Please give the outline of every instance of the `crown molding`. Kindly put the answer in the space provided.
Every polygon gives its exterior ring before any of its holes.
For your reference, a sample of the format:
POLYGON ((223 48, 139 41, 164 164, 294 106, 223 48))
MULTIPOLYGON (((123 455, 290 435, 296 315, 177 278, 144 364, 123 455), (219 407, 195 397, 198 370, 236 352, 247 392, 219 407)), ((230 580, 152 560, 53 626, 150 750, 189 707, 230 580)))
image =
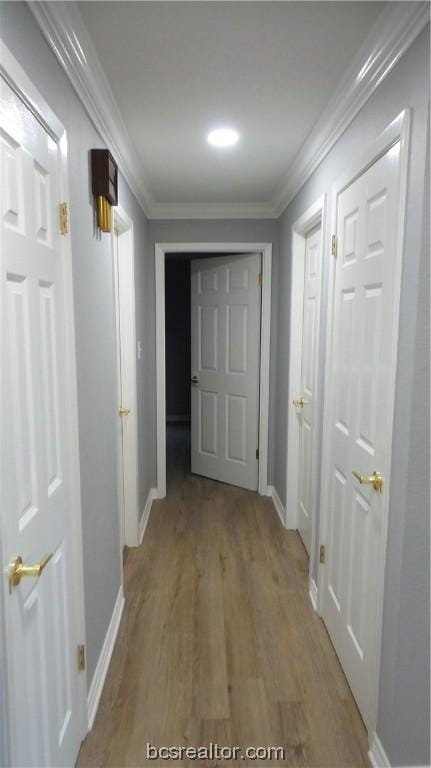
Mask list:
POLYGON ((284 180, 272 201, 273 213, 279 217, 307 180, 320 164, 368 100, 430 20, 429 4, 425 2, 389 2, 377 19, 371 30, 333 94, 288 170, 284 180))
POLYGON ((379 16, 370 32, 286 173, 284 180, 271 201, 259 203, 164 203, 156 201, 149 185, 144 182, 145 174, 140 157, 130 138, 119 108, 79 11, 74 2, 48 2, 41 0, 27 3, 45 37, 67 75, 100 135, 116 159, 121 172, 149 219, 195 219, 278 218, 300 189, 330 151, 367 101, 429 21, 429 6, 427 2, 390 2, 379 16))
POLYGON ((166 220, 175 219, 276 219, 272 205, 268 203, 236 203, 155 203, 150 212, 150 218, 159 220, 164 219, 166 220))
POLYGON ((36 2, 28 2, 28 6, 33 14, 43 34, 64 70, 95 127, 115 158, 120 170, 147 216, 155 202, 150 190, 146 187, 144 181, 145 175, 140 158, 130 138, 119 108, 79 11, 74 2, 47 2, 40 0, 36 2))

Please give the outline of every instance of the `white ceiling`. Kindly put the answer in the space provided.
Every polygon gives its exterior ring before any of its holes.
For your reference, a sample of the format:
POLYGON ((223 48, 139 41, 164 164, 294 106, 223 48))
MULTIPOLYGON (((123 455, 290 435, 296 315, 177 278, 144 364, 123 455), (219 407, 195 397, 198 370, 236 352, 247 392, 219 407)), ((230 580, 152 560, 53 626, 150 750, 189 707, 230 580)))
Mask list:
POLYGON ((265 203, 273 198, 303 142, 385 4, 380 2, 123 2, 78 2, 78 6, 145 172, 145 183, 158 203, 265 203), (237 147, 223 151, 212 149, 206 142, 207 131, 220 124, 233 125, 242 135, 237 147))

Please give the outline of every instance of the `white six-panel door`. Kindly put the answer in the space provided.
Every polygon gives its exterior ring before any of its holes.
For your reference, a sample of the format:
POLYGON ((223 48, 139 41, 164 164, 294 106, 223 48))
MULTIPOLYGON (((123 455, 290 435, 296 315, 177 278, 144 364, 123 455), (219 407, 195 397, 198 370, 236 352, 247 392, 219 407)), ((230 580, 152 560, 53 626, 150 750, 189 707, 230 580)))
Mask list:
POLYGON ((191 386, 192 438, 191 461, 192 472, 218 480, 254 490, 258 488, 258 437, 261 291, 259 276, 261 269, 261 256, 257 254, 199 259, 191 262, 191 353, 192 357, 191 386))
POLYGON ((1 206, 2 234, 1 272, 2 426, 1 432, 2 522, 3 591, 7 634, 8 698, 10 710, 12 765, 17 766, 73 766, 80 745, 76 650, 76 628, 73 624, 74 580, 70 527, 71 467, 65 393, 68 389, 66 380, 63 252, 58 231, 60 148, 11 88, 1 78, 1 206), (27 566, 38 563, 46 555, 52 556, 39 578, 25 578, 9 592, 6 566, 18 555, 27 566))
POLYGON ((320 303, 321 265, 321 229, 320 225, 307 235, 305 242, 303 322, 300 398, 304 403, 296 406, 296 415, 299 425, 299 451, 298 508, 297 527, 307 551, 310 555, 312 518, 315 500, 316 465, 315 426, 317 411, 317 395, 320 303))
POLYGON ((392 416, 389 393, 392 389, 394 336, 397 328, 395 285, 395 259, 399 221, 399 191, 400 145, 399 141, 337 196, 337 226, 338 252, 335 269, 334 310, 332 346, 330 405, 331 412, 330 423, 328 518, 324 576, 323 617, 366 724, 370 722, 372 704, 377 612, 379 559, 381 554, 383 507, 389 489, 386 481, 390 464, 389 434, 392 416), (383 477, 382 492, 367 484, 362 484, 354 474, 369 478, 377 470, 383 477))

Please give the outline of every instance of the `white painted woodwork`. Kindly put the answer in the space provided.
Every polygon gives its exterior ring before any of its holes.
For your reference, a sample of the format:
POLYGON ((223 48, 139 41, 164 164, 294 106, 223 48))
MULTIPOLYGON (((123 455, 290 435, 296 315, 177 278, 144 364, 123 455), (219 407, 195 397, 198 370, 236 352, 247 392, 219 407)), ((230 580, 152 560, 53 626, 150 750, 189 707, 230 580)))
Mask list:
POLYGON ((326 559, 322 605, 323 617, 365 722, 369 726, 374 716, 375 660, 378 655, 376 626, 379 609, 381 559, 383 555, 385 509, 389 492, 390 444, 395 368, 394 353, 398 322, 397 256, 402 219, 400 215, 400 141, 398 141, 364 172, 345 185, 336 197, 338 253, 335 265, 333 319, 328 441, 329 460, 326 537, 326 559), (368 485, 360 485, 351 472, 371 475, 375 469, 385 477, 381 494, 368 485))
POLYGON ((258 254, 193 260, 191 264, 191 378, 197 376, 199 384, 191 384, 192 441, 191 456, 192 472, 218 480, 254 490, 258 488, 258 461, 256 454, 258 443, 261 289, 259 283, 262 257, 258 254))
MULTIPOLYGON (((280 140, 276 142, 280 154, 271 190, 256 201, 246 200, 243 194, 228 198, 213 193, 210 200, 219 199, 220 203, 208 202, 204 195, 189 194, 182 169, 184 153, 176 151, 175 162, 181 166, 179 187, 168 196, 169 202, 160 202, 153 184, 149 189, 147 165, 142 170, 142 158, 138 150, 130 147, 130 130, 125 129, 118 98, 130 92, 135 99, 138 89, 130 87, 130 69, 125 58, 120 67, 112 64, 112 45, 107 45, 106 27, 119 40, 119 22, 125 23, 123 8, 106 9, 102 23, 98 11, 90 8, 91 3, 81 4, 79 9, 72 3, 52 3, 40 1, 29 5, 47 41, 73 85, 99 133, 117 160, 123 175, 136 195, 148 217, 152 219, 181 219, 278 218, 289 203, 343 134, 355 117, 430 20, 426 3, 388 3, 378 15, 359 49, 353 43, 357 33, 351 29, 351 12, 343 30, 344 48, 349 51, 348 67, 339 60, 338 72, 323 111, 299 130, 299 136, 307 138, 286 163, 287 126, 291 123, 288 111, 286 121, 277 116, 280 140), (114 66, 116 79, 122 77, 127 86, 118 84, 112 93, 113 79, 107 80, 102 47, 109 66, 114 66), (189 202, 179 201, 178 190, 189 202), (101 46, 94 47, 97 37, 101 46), (87 24, 91 22, 91 37, 87 24)), ((262 92, 269 94, 281 72, 277 64, 271 74, 267 69, 266 63, 277 62, 277 57, 266 57, 265 67, 260 67, 255 80, 251 68, 247 67, 247 76, 254 85, 248 90, 250 114, 256 119, 255 87, 266 77, 262 92)), ((163 56, 163 67, 168 60, 169 46, 143 46, 140 35, 137 56, 149 57, 149 62, 137 68, 137 72, 157 70, 158 55, 163 56)), ((193 41, 186 48, 195 61, 192 70, 197 72, 208 66, 208 51, 195 47, 194 42, 199 36, 194 25, 189 25, 183 33, 193 41)), ((250 59, 250 32, 244 25, 236 36, 235 47, 244 46, 246 62, 250 59)), ((305 111, 309 110, 310 92, 319 95, 315 76, 303 90, 305 111)), ((295 92, 297 84, 296 70, 290 67, 292 74, 284 73, 283 93, 290 91, 286 83, 291 82, 295 92)), ((244 152, 239 179, 247 172, 255 157, 244 152)), ((318 41, 316 50, 320 50, 324 31, 311 13, 318 41)), ((177 120, 171 120, 171 143, 173 147, 180 134, 177 120)), ((184 102, 180 86, 187 87, 188 77, 174 90, 180 106, 184 102)), ((275 130, 268 109, 262 108, 261 119, 275 130)), ((195 125, 191 117, 192 125, 181 137, 181 146, 185 141, 184 136, 195 138, 195 125)), ((166 137, 160 132, 161 158, 166 161, 166 137)), ((263 140, 263 158, 268 156, 268 144, 261 130, 258 144, 263 140)), ((291 47, 285 35, 280 38, 282 44, 281 57, 291 47)), ((215 185, 214 173, 204 174, 206 185, 215 185)), ((306 8, 303 12, 303 28, 311 27, 306 8)), ((329 38, 324 46, 334 54, 334 47, 329 38)), ((212 116, 211 88, 206 88, 205 99, 209 97, 212 116)), ((263 49, 259 36, 251 35, 259 44, 258 56, 263 49)), ((138 122, 138 146, 144 139, 138 122)), ((310 72, 315 72, 322 62, 316 61, 310 72)), ((130 35, 125 34, 125 40, 130 49, 130 35)), ((340 18, 341 8, 333 12, 340 18)), ((290 43, 296 45, 298 35, 290 43)), ((158 170, 163 174, 164 162, 158 170)), ((218 48, 217 57, 223 60, 218 48)), ((203 165, 195 163, 197 170, 203 165)), ((263 167, 268 175, 267 163, 263 167)))
MULTIPOLYGON (((119 405, 123 403, 122 368, 121 322, 119 283, 118 244, 119 235, 118 230, 114 229, 113 238, 113 254, 115 278, 116 312, 117 354, 117 377, 118 399, 119 405)), ((118 503, 120 546, 120 550, 122 554, 125 544, 125 500, 124 477, 123 419, 119 415, 117 423, 117 445, 118 485, 118 503)))
POLYGON ((302 338, 301 381, 299 395, 306 401, 303 407, 297 409, 296 416, 299 426, 299 440, 298 505, 297 527, 307 551, 310 555, 312 524, 315 502, 316 468, 315 464, 316 446, 317 388, 318 372, 320 297, 322 254, 321 225, 308 234, 305 241, 304 280, 302 338))
POLYGON ((228 254, 234 252, 238 254, 258 253, 262 255, 261 325, 260 330, 259 411, 259 443, 258 490, 260 494, 271 495, 271 488, 268 484, 269 402, 271 327, 272 243, 250 242, 186 242, 155 243, 155 250, 156 348, 156 383, 157 457, 157 496, 162 499, 166 494, 166 430, 165 363, 165 255, 169 253, 228 254))
POLYGON ((118 459, 119 507, 120 543, 122 551, 124 545, 137 546, 139 542, 139 522, 140 518, 138 485, 139 481, 138 458, 137 395, 136 364, 137 351, 136 340, 134 264, 133 241, 133 222, 119 206, 114 211, 113 256, 115 279, 117 340, 118 394, 118 405, 127 408, 130 412, 126 415, 118 416, 117 451, 118 459))
POLYGON ((3 573, 3 582, 7 646, 8 695, 10 720, 11 762, 13 766, 69 766, 74 764, 80 744, 80 711, 76 648, 75 601, 76 574, 72 537, 71 515, 80 511, 71 507, 74 459, 68 412, 69 362, 66 355, 68 331, 65 310, 66 272, 64 252, 58 230, 58 205, 60 201, 61 148, 6 82, 1 79, 1 92, 1 264, 2 434, 1 442, 2 506, 2 558, 5 569, 13 556, 20 555, 25 564, 34 564, 49 552, 53 556, 40 578, 25 578, 9 595, 7 573, 3 573))

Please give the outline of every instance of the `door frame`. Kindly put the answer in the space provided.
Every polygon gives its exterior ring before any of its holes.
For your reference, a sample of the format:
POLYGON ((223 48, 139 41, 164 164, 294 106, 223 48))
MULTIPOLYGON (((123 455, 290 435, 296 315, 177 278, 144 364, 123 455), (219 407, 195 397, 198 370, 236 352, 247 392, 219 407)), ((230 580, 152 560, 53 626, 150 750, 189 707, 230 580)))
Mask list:
POLYGON ((155 243, 156 331, 156 360, 157 436, 157 493, 159 498, 166 497, 166 406, 165 377, 166 365, 165 342, 165 255, 169 253, 201 253, 224 254, 261 253, 262 259, 261 336, 259 398, 259 443, 258 492, 262 495, 269 495, 267 480, 268 470, 269 406, 270 344, 271 334, 271 289, 272 243, 250 243, 224 242, 182 243, 155 243))
MULTIPOLYGON (((326 194, 322 194, 292 225, 292 261, 290 303, 289 381, 288 394, 287 421, 286 500, 286 529, 296 529, 298 521, 299 471, 299 441, 300 433, 299 422, 292 408, 292 401, 299 393, 301 382, 303 335, 304 278, 306 239, 311 230, 321 225, 321 267, 320 290, 320 308, 318 322, 318 333, 319 347, 317 368, 319 372, 323 346, 320 337, 322 306, 326 219, 326 194)), ((309 578, 309 591, 315 605, 317 588, 313 578, 313 562, 317 533, 316 519, 317 499, 315 494, 312 510, 309 578)), ((318 448, 321 433, 323 409, 323 401, 316 410, 315 427, 315 436, 313 448, 313 467, 316 480, 319 469, 318 460, 318 448)))
POLYGON ((130 413, 127 417, 127 432, 124 439, 122 428, 117 431, 117 455, 120 540, 122 529, 124 533, 123 546, 139 546, 139 482, 137 398, 136 345, 135 292, 134 263, 134 244, 133 221, 119 204, 114 209, 112 232, 112 246, 114 277, 117 351, 117 381, 118 405, 124 405, 130 409, 130 413), (121 298, 123 307, 127 307, 127 326, 119 324, 119 315, 121 298), (122 380, 120 375, 120 350, 128 362, 122 380), (121 395, 125 388, 127 392, 127 403, 121 403, 121 395), (117 250, 115 246, 115 232, 118 233, 117 250), (121 280, 118 279, 121 269, 121 280))
MULTIPOLYGON (((68 449, 71 464, 70 479, 70 500, 68 520, 71 546, 71 562, 68 570, 70 576, 74 581, 73 620, 70 624, 74 629, 71 647, 86 643, 84 595, 83 543, 78 418, 77 373, 73 286, 72 247, 70 231, 61 238, 61 255, 64 261, 63 278, 63 291, 65 324, 66 398, 66 410, 68 449)), ((0 37, 1 55, 0 74, 59 146, 61 154, 59 173, 60 193, 60 200, 68 204, 70 225, 70 203, 68 173, 68 156, 67 133, 64 127, 20 64, 0 37)), ((87 683, 86 674, 77 673, 77 719, 81 741, 85 738, 88 731, 87 692, 87 683)), ((2 600, 0 607, 2 623, 5 627, 4 654, 7 659, 7 648, 14 642, 5 621, 4 588, 0 592, 2 600)), ((10 752, 11 746, 10 734, 12 725, 10 717, 10 700, 8 696, 8 684, 7 679, 4 694, 7 719, 6 727, 8 743, 5 748, 10 752)), ((0 547, 0 567, 4 577, 6 564, 2 563, 2 551, 0 547)), ((11 755, 6 755, 10 762, 11 755)))
MULTIPOLYGON (((340 193, 360 176, 393 146, 400 140, 400 163, 398 215, 399 224, 394 257, 394 302, 395 324, 392 351, 390 386, 388 393, 388 405, 390 412, 394 413, 401 285, 403 260, 410 131, 410 110, 406 109, 399 114, 375 140, 363 151, 359 152, 349 169, 332 186, 331 216, 332 232, 337 232, 337 204, 340 193)), ((325 364, 325 389, 322 458, 322 503, 319 534, 319 545, 325 545, 329 531, 329 480, 331 439, 332 407, 330 394, 332 383, 332 355, 334 323, 335 258, 331 256, 329 272, 327 336, 325 364)), ((391 485, 393 418, 387 435, 388 471, 385 484, 387 489, 382 507, 382 536, 377 577, 377 613, 374 631, 373 666, 373 687, 369 722, 365 722, 370 744, 376 735, 383 617, 384 581, 391 485)), ((318 611, 322 616, 324 591, 326 587, 327 572, 323 563, 318 566, 318 611)))

